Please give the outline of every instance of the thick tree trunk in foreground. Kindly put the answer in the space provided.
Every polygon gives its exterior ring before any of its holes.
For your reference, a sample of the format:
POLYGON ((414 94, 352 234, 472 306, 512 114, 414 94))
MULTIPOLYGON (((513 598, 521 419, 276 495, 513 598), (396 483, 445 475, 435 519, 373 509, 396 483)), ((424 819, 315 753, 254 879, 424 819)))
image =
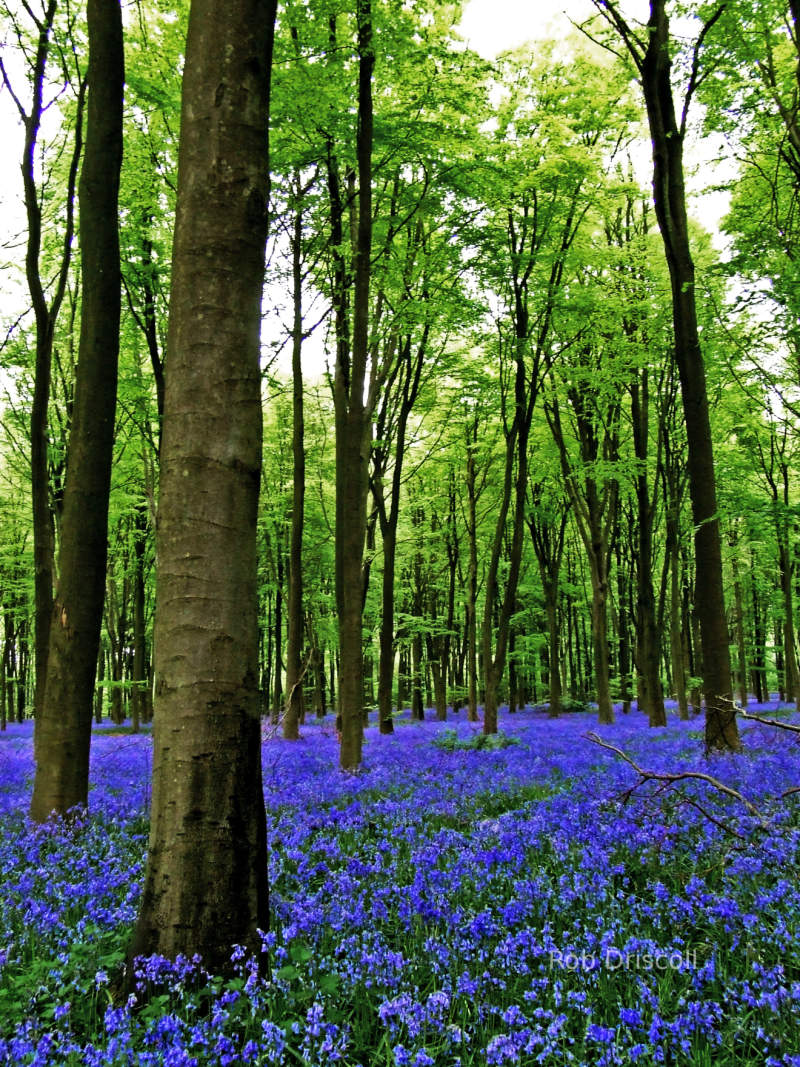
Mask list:
POLYGON ((36 772, 31 809, 32 818, 42 821, 55 811, 60 814, 87 803, 90 743, 94 685, 105 591, 108 505, 113 448, 119 342, 120 296, 118 194, 122 149, 122 117, 124 68, 120 0, 89 0, 89 98, 86 148, 80 182, 80 239, 83 287, 79 357, 64 497, 58 586, 51 617, 43 699, 36 718, 35 735, 36 772))
POLYGON ((183 93, 177 212, 165 387, 165 411, 157 541, 158 588, 155 628, 155 698, 153 789, 148 865, 131 954, 200 955, 211 972, 231 971, 230 952, 235 943, 257 952, 268 918, 265 812, 262 785, 258 679, 257 514, 261 461, 261 418, 259 335, 268 199, 267 127, 275 0, 194 0, 190 11, 183 93))

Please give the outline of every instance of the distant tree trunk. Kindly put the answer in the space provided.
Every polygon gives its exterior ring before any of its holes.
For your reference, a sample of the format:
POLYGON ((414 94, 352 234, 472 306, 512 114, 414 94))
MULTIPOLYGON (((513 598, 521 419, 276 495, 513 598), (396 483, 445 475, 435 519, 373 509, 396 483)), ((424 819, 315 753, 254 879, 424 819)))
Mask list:
POLYGON ((569 507, 562 499, 557 499, 555 515, 542 510, 543 484, 537 483, 532 486, 533 507, 526 518, 539 568, 545 605, 548 634, 548 678, 549 690, 548 717, 554 718, 561 714, 562 696, 560 630, 558 621, 559 577, 563 555, 569 507))
POLYGON ((731 557, 731 567, 733 579, 735 618, 734 622, 736 635, 737 655, 737 665, 736 678, 740 704, 746 709, 748 700, 748 691, 747 680, 748 676, 745 637, 745 621, 744 602, 737 554, 738 538, 735 526, 731 531, 730 537, 731 557))
POLYGON ((122 595, 118 598, 117 585, 113 574, 110 570, 107 581, 106 624, 109 640, 108 659, 109 667, 107 675, 110 681, 110 717, 115 724, 121 724, 125 719, 123 686, 124 666, 124 652, 127 634, 127 583, 123 581, 122 595))
POLYGON ((380 525, 383 547, 382 604, 379 640, 378 695, 379 729, 382 734, 392 734, 392 689, 396 643, 394 628, 394 610, 397 533, 408 420, 419 390, 429 330, 426 325, 416 352, 412 352, 412 337, 406 336, 400 346, 396 366, 399 385, 396 397, 386 390, 378 417, 376 431, 379 439, 384 440, 393 414, 395 423, 394 461, 388 507, 383 492, 383 478, 385 471, 385 461, 379 462, 379 448, 373 450, 375 469, 372 481, 373 495, 380 525))
POLYGON ((313 707, 315 715, 319 718, 324 717, 326 708, 325 695, 324 651, 320 646, 319 637, 316 631, 312 614, 308 613, 306 620, 306 629, 309 647, 309 668, 312 673, 312 679, 314 688, 313 707))
POLYGON ((409 702, 408 698, 410 674, 410 669, 409 650, 405 643, 399 644, 398 661, 397 692, 397 709, 399 713, 407 707, 409 702))
POLYGON ((413 634, 411 645, 411 667, 412 671, 411 694, 411 720, 423 721, 424 717, 424 708, 422 692, 422 634, 418 631, 413 634))
POLYGON ((529 390, 526 376, 525 353, 528 331, 527 307, 518 306, 515 316, 514 418, 506 440, 504 483, 487 571, 482 637, 484 688, 483 734, 497 733, 498 690, 506 665, 510 622, 521 570, 528 473, 528 441, 536 394, 535 384, 529 390), (512 532, 510 541, 506 582, 493 642, 493 616, 499 593, 499 567, 507 517, 512 501, 512 485, 513 495, 512 532), (516 475, 512 474, 516 456, 516 475))
MULTIPOLYGON (((793 569, 792 552, 789 542, 788 533, 785 528, 778 528, 778 566, 780 581, 780 588, 783 602, 784 616, 782 627, 785 683, 785 698, 788 702, 800 704, 800 671, 798 667, 794 621, 793 590, 793 569)), ((779 525, 785 527, 785 521, 779 525)))
POLYGON ((670 555, 670 644, 673 684, 680 720, 688 720, 689 714, 686 686, 685 656, 680 579, 680 559, 677 526, 677 519, 667 516, 667 551, 670 555))
POLYGON ((169 957, 199 953, 211 973, 231 973, 233 945, 260 954, 260 931, 268 928, 266 825, 262 786, 258 672, 257 521, 261 463, 260 328, 268 201, 267 132, 275 0, 194 0, 190 11, 183 86, 177 210, 165 383, 165 412, 157 536, 158 586, 154 640, 156 685, 152 811, 147 870, 130 956, 156 953, 169 957))
MULTIPOLYGON (((292 338, 293 426, 292 446, 293 456, 293 488, 291 530, 290 534, 287 618, 286 705, 283 724, 283 736, 287 739, 297 739, 304 709, 302 675, 303 607, 302 554, 304 516, 305 472, 304 417, 302 358, 303 325, 302 308, 302 200, 298 198, 298 203, 295 209, 292 244, 292 264, 294 316, 292 338)), ((300 181, 296 176, 297 196, 302 197, 300 181)))
POLYGON ((103 706, 104 702, 103 697, 104 689, 105 667, 105 651, 101 640, 98 650, 98 654, 96 676, 96 686, 94 698, 94 720, 98 724, 102 723, 103 706))
POLYGON ((93 694, 102 619, 106 571, 108 506, 114 437, 120 310, 120 277, 117 203, 122 152, 122 117, 124 69, 120 0, 89 0, 87 11, 89 38, 89 95, 86 150, 80 178, 80 240, 83 282, 80 347, 64 497, 58 584, 51 617, 43 699, 36 718, 35 737, 36 770, 30 816, 38 822, 87 803, 93 694))
POLYGON ((653 526, 656 503, 651 499, 647 471, 649 435, 649 372, 645 367, 630 386, 634 449, 638 465, 635 483, 638 542, 636 554, 637 564, 637 601, 636 606, 637 658, 642 684, 645 706, 651 727, 664 726, 667 722, 660 671, 661 648, 656 618, 656 608, 652 574, 653 562, 653 526))
POLYGON ((477 448, 478 430, 478 419, 476 415, 467 427, 467 464, 466 471, 468 506, 466 523, 468 539, 468 574, 465 607, 466 617, 467 673, 467 717, 470 722, 478 721, 478 704, 477 683, 478 675, 477 652, 477 597, 478 575, 475 449, 477 448))
POLYGON ((0 731, 5 731, 7 727, 7 667, 10 647, 9 636, 8 613, 4 613, 4 637, 2 654, 0 657, 0 731))
POLYGON ((617 630, 618 654, 618 673, 622 706, 621 711, 627 715, 631 709, 631 646, 629 630, 629 597, 630 580, 627 571, 627 558, 623 564, 623 549, 619 528, 615 540, 618 612, 617 630))
MULTIPOLYGON (((751 578, 751 594, 753 614, 754 648, 752 667, 753 688, 757 703, 764 703, 768 698, 768 686, 766 674, 765 654, 766 644, 766 634, 763 615, 760 604, 760 600, 755 580, 751 578)), ((751 575, 755 570, 755 561, 754 554, 751 548, 751 575)))
POLYGON ((274 636, 273 641, 274 667, 271 718, 273 726, 279 722, 283 698, 283 661, 282 656, 283 618, 284 560, 282 552, 281 537, 276 537, 276 586, 274 620, 274 636))
POLYGON ((140 723, 148 719, 148 682, 149 678, 146 631, 146 588, 145 555, 147 532, 147 518, 144 504, 138 506, 135 515, 134 550, 133 639, 133 653, 131 703, 131 716, 133 732, 138 732, 140 723))
POLYGON ((560 416, 560 407, 555 396, 546 408, 548 422, 559 452, 562 470, 579 533, 584 546, 589 567, 592 592, 591 620, 592 638, 592 659, 599 722, 612 723, 614 719, 610 688, 610 659, 608 637, 608 607, 610 554, 609 535, 616 525, 618 487, 615 479, 609 479, 599 488, 590 467, 601 457, 607 462, 615 460, 618 455, 617 432, 619 405, 616 401, 604 415, 602 440, 595 427, 596 416, 589 398, 583 388, 573 387, 569 391, 585 472, 579 475, 571 463, 560 416))

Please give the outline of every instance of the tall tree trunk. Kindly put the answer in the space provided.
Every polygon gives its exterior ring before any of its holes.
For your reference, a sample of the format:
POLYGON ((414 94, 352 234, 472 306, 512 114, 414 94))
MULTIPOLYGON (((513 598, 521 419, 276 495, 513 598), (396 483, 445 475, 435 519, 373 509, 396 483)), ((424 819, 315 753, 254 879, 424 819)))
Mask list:
POLYGON ((88 0, 89 55, 89 95, 86 149, 80 179, 80 240, 83 282, 80 347, 64 498, 58 585, 51 617, 43 701, 37 715, 35 733, 36 770, 30 816, 37 821, 87 803, 93 694, 105 590, 108 506, 115 420, 120 311, 120 274, 117 200, 122 153, 122 115, 124 70, 120 0, 88 0))
POLYGON ((528 331, 527 311, 518 306, 515 318, 515 371, 514 396, 515 412, 511 430, 507 437, 504 483, 487 573, 482 639, 485 689, 483 727, 484 734, 497 733, 498 691, 506 664, 510 621, 516 597, 521 566, 528 476, 528 440, 536 394, 535 377, 529 390, 526 378, 525 353, 528 331), (512 499, 512 483, 514 488, 512 526, 505 591, 499 613, 496 636, 493 643, 493 615, 498 593, 499 567, 506 520, 512 499), (512 476, 516 457, 516 476, 512 476))
MULTIPOLYGON (((85 81, 79 86, 74 140, 69 162, 65 206, 65 223, 53 294, 49 302, 41 274, 42 210, 40 192, 36 183, 36 155, 44 102, 43 96, 54 21, 58 5, 57 0, 48 0, 35 24, 39 35, 31 66, 32 96, 30 110, 26 111, 19 96, 13 95, 25 132, 21 164, 27 225, 26 275, 35 321, 36 334, 33 391, 30 421, 31 449, 31 490, 34 568, 34 641, 36 678, 34 704, 37 713, 43 702, 55 573, 55 547, 54 518, 51 505, 48 462, 49 445, 48 420, 53 345, 56 322, 65 293, 73 249, 75 188, 82 145, 85 81)), ((0 59, 3 81, 9 85, 7 72, 0 59)))
POLYGON ((369 304, 372 233, 372 153, 373 125, 372 76, 374 65, 370 0, 357 0, 358 46, 358 123, 356 148, 358 175, 356 242, 354 252, 352 353, 342 343, 338 343, 334 387, 336 435, 336 591, 339 622, 339 679, 338 710, 341 722, 340 766, 346 770, 358 769, 362 758, 363 730, 363 649, 362 638, 363 592, 362 568, 367 516, 368 466, 371 441, 371 414, 365 403, 364 394, 369 347, 369 304))
MULTIPOLYGON (((699 622, 702 651, 706 750, 738 750, 740 746, 731 682, 727 623, 723 587, 721 544, 714 467, 714 458, 704 362, 698 332, 694 265, 690 246, 684 181, 683 152, 687 98, 680 127, 676 118, 671 77, 670 34, 665 0, 651 0, 646 45, 636 58, 639 67, 652 140, 654 202, 671 281, 675 358, 678 366, 688 446, 689 489, 695 533, 695 605, 699 622)), ((691 82, 693 88, 698 75, 696 59, 691 82)), ((719 17, 721 7, 711 19, 719 17)), ((711 28, 706 23, 704 34, 711 28)))
POLYGON ((293 316, 292 347, 293 430, 292 435, 293 471, 292 508, 288 570, 286 689, 287 694, 283 725, 283 736, 287 739, 297 739, 304 708, 302 674, 303 606, 302 557, 304 516, 305 474, 304 414, 302 358, 303 325, 302 308, 302 249, 303 221, 301 183, 296 174, 298 202, 295 208, 292 242, 293 316))
POLYGON ((610 688, 610 663, 608 633, 608 608, 609 576, 605 566, 606 546, 598 545, 597 567, 593 566, 591 571, 592 587, 592 609, 591 613, 593 661, 595 692, 598 708, 598 722, 603 723, 613 723, 614 717, 610 688))
MULTIPOLYGON (((751 592, 753 616, 753 626, 754 648, 752 671, 754 694, 758 703, 764 703, 768 698, 768 689, 765 659, 766 637, 764 618, 760 604, 760 599, 755 580, 751 578, 751 592)), ((755 557, 751 547, 751 575, 755 573, 755 557)))
POLYGON ((568 507, 559 499, 556 505, 557 511, 553 514, 546 510, 541 511, 539 506, 543 498, 543 484, 537 483, 532 486, 533 506, 527 517, 528 525, 538 563, 544 598, 548 635, 548 681, 549 691, 548 716, 553 719, 561 714, 562 694, 560 632, 558 621, 559 577, 563 555, 568 514, 568 507))
POLYGON ((735 555, 736 549, 736 539, 734 534, 732 541, 732 546, 734 553, 731 561, 734 589, 736 639, 738 660, 737 669, 737 687, 739 691, 740 704, 746 709, 748 700, 747 675, 747 661, 745 641, 745 622, 744 605, 738 561, 735 555))
POLYGON ((279 535, 276 539, 276 588, 274 622, 274 671, 271 716, 271 721, 274 725, 279 722, 283 698, 283 666, 282 651, 283 629, 284 563, 281 539, 279 535))
POLYGON ((652 570, 653 566, 653 527, 655 508, 650 496, 647 471, 649 427, 649 378, 646 367, 631 385, 631 412, 635 453, 639 466, 635 481, 637 512, 638 549, 636 553, 637 563, 637 602, 636 606, 637 658, 650 727, 664 726, 667 722, 660 671, 661 648, 656 618, 656 609, 652 570))
POLYGON ((131 716, 133 732, 138 732, 141 721, 146 721, 148 716, 148 681, 149 677, 146 632, 146 588, 145 555, 148 523, 147 525, 146 504, 141 504, 137 507, 134 519, 134 581, 133 604, 133 658, 131 684, 131 716))
POLYGON ((616 460, 618 455, 617 424, 619 404, 615 402, 604 415, 602 440, 595 428, 596 415, 584 389, 570 388, 569 397, 574 413, 584 473, 578 472, 570 458, 563 431, 558 400, 555 395, 546 410, 548 422, 559 452, 561 466, 576 522, 589 566, 592 592, 591 622, 592 636, 592 658, 599 722, 606 724, 615 721, 610 692, 610 663, 608 637, 607 603, 609 591, 610 533, 615 528, 618 491, 617 481, 609 478, 599 489, 592 472, 592 466, 600 457, 607 462, 616 460))
POLYGON ((477 447, 478 421, 476 416, 467 428, 467 483, 468 507, 466 524, 468 539, 468 573, 465 608, 466 614, 467 676, 467 717, 470 722, 478 721, 478 704, 477 683, 478 675, 477 652, 477 597, 478 575, 475 451, 477 447))
POLYGON ((165 384, 165 412, 157 537, 158 585, 154 641, 156 688, 152 809, 147 868, 139 914, 130 954, 199 955, 211 973, 230 973, 233 945, 260 952, 260 931, 268 928, 266 825, 262 785, 258 671, 257 522, 261 464, 260 328, 268 201, 267 134, 275 0, 194 0, 190 11, 183 85, 177 211, 165 384))
POLYGON ((680 720, 688 720, 689 714, 686 686, 685 653, 683 630, 682 603, 680 583, 680 558, 677 527, 677 519, 667 517, 667 551, 670 555, 670 639, 671 661, 674 690, 680 720))

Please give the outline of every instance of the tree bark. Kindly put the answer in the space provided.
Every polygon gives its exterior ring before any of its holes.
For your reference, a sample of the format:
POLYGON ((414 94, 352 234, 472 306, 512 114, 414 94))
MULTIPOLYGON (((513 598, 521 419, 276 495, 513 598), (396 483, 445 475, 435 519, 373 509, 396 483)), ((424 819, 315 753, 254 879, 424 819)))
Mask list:
POLYGON ((689 490, 693 516, 696 579, 695 598, 702 650, 706 750, 738 750, 740 745, 732 692, 727 623, 723 588, 721 544, 714 469, 714 457, 704 363, 698 332, 694 267, 689 240, 683 165, 684 128, 677 123, 672 92, 669 25, 665 0, 651 0, 647 45, 640 59, 640 71, 653 147, 653 186, 655 207, 671 281, 675 358, 678 366, 688 445, 689 490))
POLYGON ((466 523, 468 539, 468 574, 465 607, 466 619, 467 671, 467 717, 470 722, 478 721, 478 706, 477 681, 478 677, 477 654, 477 589, 478 583, 476 471, 475 455, 478 437, 478 419, 476 415, 467 427, 467 458, 466 471, 468 506, 466 523))
POLYGON ((43 699, 36 718, 35 741, 36 770, 30 816, 37 822, 87 804, 93 695, 105 589, 108 507, 115 421, 120 311, 118 195, 122 150, 122 119, 124 67, 120 0, 88 0, 89 92, 86 148, 80 179, 80 238, 83 289, 79 356, 64 496, 58 585, 51 617, 43 699))
POLYGON ((293 431, 292 439, 293 467, 292 514, 288 566, 286 689, 287 694, 283 725, 283 736, 287 739, 297 739, 303 711, 302 659, 303 615, 302 550, 304 517, 305 473, 304 418, 302 356, 302 201, 295 208, 292 244, 292 263, 294 316, 292 338, 293 431))
POLYGON ((661 647, 656 619, 655 598, 652 573, 653 563, 653 525, 655 508, 650 496, 647 471, 649 427, 649 384, 648 371, 646 367, 631 385, 631 413, 635 454, 639 465, 635 481, 638 541, 637 562, 637 602, 636 606, 637 660, 642 682, 645 707, 651 727, 664 726, 667 722, 660 671, 661 647))
POLYGON ((337 344, 334 396, 336 419, 336 577, 339 624, 339 680, 338 709, 342 724, 340 754, 341 769, 355 770, 361 765, 363 737, 363 646, 362 639, 363 593, 362 568, 367 516, 368 467, 371 438, 371 414, 365 402, 364 393, 369 347, 369 305, 372 233, 372 156, 373 122, 372 82, 374 59, 370 0, 357 0, 358 43, 358 123, 356 153, 358 170, 357 221, 354 254, 352 354, 337 344))
POLYGON ((36 151, 44 106, 43 95, 45 76, 51 49, 51 39, 58 0, 48 0, 36 25, 38 38, 31 69, 32 100, 28 112, 13 90, 0 56, 0 70, 4 82, 18 109, 25 133, 21 164, 27 227, 25 270, 35 321, 36 336, 32 402, 30 420, 31 452, 31 490, 34 572, 34 641, 36 674, 34 707, 37 712, 43 701, 55 572, 55 531, 50 489, 48 455, 49 450, 48 411, 55 326, 66 290, 73 249, 75 188, 82 145, 85 80, 79 85, 75 132, 68 172, 65 202, 65 225, 53 294, 49 304, 41 274, 42 208, 36 181, 36 151))
POLYGON ((260 325, 268 204, 267 134, 275 0, 194 0, 190 12, 183 86, 177 211, 165 385, 165 409, 158 525, 153 792, 148 860, 141 905, 130 954, 199 955, 213 973, 230 973, 232 945, 260 952, 260 931, 268 928, 266 831, 261 764, 258 667, 257 522, 261 464, 260 325))

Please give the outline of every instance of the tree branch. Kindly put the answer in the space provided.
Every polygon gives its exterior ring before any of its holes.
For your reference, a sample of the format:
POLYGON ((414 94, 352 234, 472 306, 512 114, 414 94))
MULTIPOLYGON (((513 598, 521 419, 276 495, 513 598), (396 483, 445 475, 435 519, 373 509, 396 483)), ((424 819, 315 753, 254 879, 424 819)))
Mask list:
POLYGON ((683 139, 685 134, 689 108, 694 94, 699 85, 708 74, 699 75, 699 69, 700 51, 705 38, 725 10, 727 3, 722 3, 704 25, 694 45, 690 77, 685 96, 680 123, 680 134, 683 139))
POLYGON ((676 772, 672 773, 651 771, 641 767, 621 749, 602 740, 599 736, 592 732, 584 734, 584 738, 601 747, 613 752, 633 768, 639 775, 642 782, 649 780, 670 783, 687 780, 696 780, 705 782, 718 791, 738 801, 746 807, 748 811, 758 819, 762 828, 766 829, 767 824, 758 808, 738 791, 712 776, 702 772, 690 771, 676 772))

